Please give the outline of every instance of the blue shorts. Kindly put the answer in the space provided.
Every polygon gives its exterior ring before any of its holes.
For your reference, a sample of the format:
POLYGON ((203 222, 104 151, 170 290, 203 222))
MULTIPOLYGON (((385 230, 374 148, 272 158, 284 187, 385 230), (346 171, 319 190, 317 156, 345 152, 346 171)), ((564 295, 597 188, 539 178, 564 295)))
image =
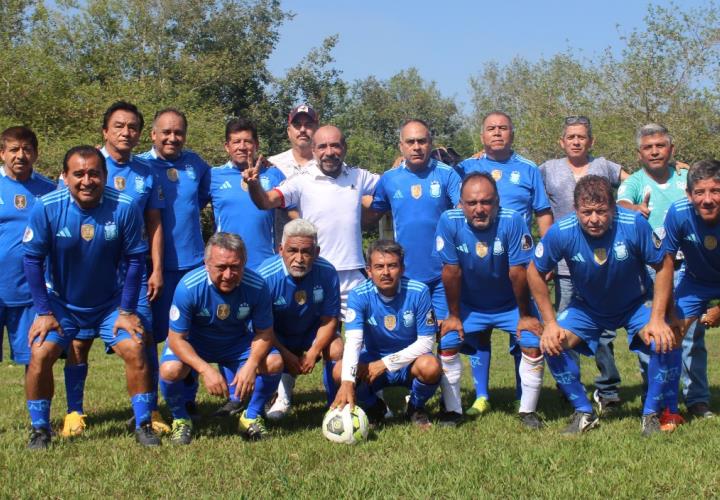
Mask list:
POLYGON ((649 353, 649 348, 637 334, 650 320, 651 309, 649 304, 641 303, 629 312, 622 315, 609 318, 599 316, 591 312, 584 303, 576 299, 572 299, 568 307, 557 316, 558 325, 570 331, 583 341, 573 349, 579 353, 588 356, 593 356, 596 351, 601 333, 606 330, 616 330, 622 327, 626 329, 628 345, 633 352, 649 353))
MULTIPOLYGON (((521 348, 540 348, 540 337, 531 332, 524 330, 520 332, 520 340, 516 336, 516 331, 519 318, 519 309, 515 308, 508 311, 496 313, 486 313, 471 311, 461 307, 461 317, 465 334, 465 340, 461 342, 457 332, 449 332, 440 339, 440 349, 458 349, 465 354, 474 354, 477 350, 480 332, 495 328, 505 331, 509 334, 509 353, 518 355, 521 348)), ((531 304, 533 316, 539 317, 534 303, 531 304)))
MULTIPOLYGON (((412 386, 412 382, 414 378, 411 374, 412 362, 401 369, 393 372, 387 371, 373 382, 371 386, 372 391, 375 392, 389 386, 401 386, 409 388, 412 386)), ((359 358, 359 364, 368 364, 374 361, 380 360, 383 356, 377 353, 373 353, 366 351, 361 351, 359 358)))
MULTIPOLYGON (((146 332, 152 332, 152 313, 150 304, 147 298, 147 284, 145 281, 140 288, 138 304, 137 303, 136 313, 140 319, 146 332)), ((99 336, 99 331, 96 327, 91 329, 81 329, 76 336, 75 339, 80 340, 91 340, 99 336)))
POLYGON ((675 290, 676 309, 680 318, 695 318, 700 317, 706 312, 708 304, 710 300, 720 298, 720 284, 711 285, 702 283, 695 280, 687 274, 683 275, 675 290))
POLYGON ((431 299, 436 318, 441 321, 448 316, 448 312, 446 296, 444 286, 441 279, 426 283, 430 291, 431 299))
MULTIPOLYGON (((294 354, 300 356, 312 346, 316 339, 317 329, 313 329, 303 335, 295 335, 288 337, 283 336, 282 334, 276 331, 275 334, 279 342, 286 348, 294 354)), ((330 342, 331 344, 335 339, 341 336, 336 332, 330 342)))
POLYGON ((2 329, 5 328, 8 333, 8 338, 12 360, 16 363, 25 365, 29 364, 30 358, 30 349, 28 345, 28 332, 34 320, 36 312, 33 305, 25 306, 0 306, 0 362, 3 358, 2 345, 2 329))
POLYGON ((165 270, 163 273, 163 281, 164 283, 161 295, 151 304, 151 309, 152 329, 154 341, 159 344, 163 342, 167 337, 169 326, 169 312, 172 302, 175 290, 181 279, 189 272, 203 264, 199 265, 188 269, 178 270, 165 270))
MULTIPOLYGON (((246 362, 250 355, 251 350, 250 346, 238 351, 233 355, 226 352, 222 353, 211 353, 199 351, 197 347, 191 343, 197 354, 205 361, 209 363, 217 363, 222 365, 229 369, 236 371, 242 364, 246 362)), ((159 362, 161 366, 163 362, 175 361, 182 362, 166 343, 162 351, 161 357, 159 362)), ((273 346, 267 356, 280 352, 273 346)))

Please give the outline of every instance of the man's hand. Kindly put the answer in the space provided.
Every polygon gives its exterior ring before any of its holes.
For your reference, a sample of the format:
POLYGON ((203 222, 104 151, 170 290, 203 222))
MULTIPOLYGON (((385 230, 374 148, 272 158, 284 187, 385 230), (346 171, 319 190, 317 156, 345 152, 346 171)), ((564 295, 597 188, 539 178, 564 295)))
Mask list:
POLYGON ((446 319, 442 321, 441 330, 441 337, 446 335, 449 331, 457 331, 460 339, 462 342, 464 339, 464 331, 463 327, 462 322, 459 317, 453 315, 449 315, 446 319))
POLYGON ((679 161, 675 160, 675 170, 677 174, 680 174, 682 170, 689 170, 690 166, 689 164, 679 161))
POLYGON ((140 318, 134 313, 120 313, 117 318, 113 326, 113 336, 117 336, 118 330, 122 329, 128 332, 134 341, 139 344, 143 344, 143 337, 144 329, 140 318))
POLYGON ((338 408, 343 409, 346 405, 350 405, 351 409, 355 406, 355 383, 347 381, 343 381, 340 386, 337 392, 336 397, 330 407, 332 409, 338 408))
POLYGON ((521 316, 519 320, 517 325, 516 336, 519 341, 521 335, 521 331, 529 331, 539 337, 542 335, 543 331, 542 325, 538 319, 532 316, 521 316))
POLYGON ((289 350, 285 349, 282 354, 284 366, 290 375, 296 376, 303 373, 302 368, 302 364, 300 358, 291 352, 289 350))
POLYGON ((641 204, 637 205, 639 211, 645 218, 649 218, 651 211, 649 207, 650 198, 651 194, 651 191, 648 191, 644 196, 641 204))
POLYGON ((707 327, 716 327, 720 325, 720 306, 715 306, 708 309, 705 314, 701 316, 700 322, 707 327))
POLYGON ((259 183, 259 175, 261 167, 264 165, 265 160, 263 156, 259 155, 256 161, 254 166, 247 165, 249 167, 242 171, 243 178, 248 184, 253 183, 259 183))
POLYGON ((641 338, 646 345, 650 345, 654 339, 655 345, 655 351, 659 353, 664 353, 673 349, 676 343, 676 333, 664 320, 658 321, 651 319, 649 323, 640 331, 641 338))
POLYGON ((209 394, 216 396, 219 396, 227 398, 229 394, 228 388, 225 380, 218 370, 208 364, 208 368, 204 371, 199 373, 203 379, 204 384, 209 394))
POLYGON ((377 378, 384 374, 387 370, 386 366, 382 360, 378 360, 372 362, 367 365, 366 380, 368 384, 372 384, 377 378))
POLYGON ((147 286, 147 297, 150 302, 154 301, 160 296, 164 283, 162 273, 155 271, 148 277, 147 286))
POLYGON ((542 352, 552 355, 560 355, 563 351, 563 345, 567 339, 567 334, 566 330, 560 327, 558 323, 554 322, 549 324, 545 324, 540 341, 540 347, 542 352))
POLYGON ((63 332, 55 316, 51 314, 51 315, 36 316, 28 332, 28 346, 32 347, 33 343, 38 339, 38 345, 41 345, 49 332, 55 330, 62 336, 63 332))
POLYGON ((478 159, 481 158, 484 154, 484 149, 481 149, 481 150, 475 153, 470 157, 472 158, 478 159))
POLYGON ((311 348, 304 354, 300 360, 300 368, 302 374, 308 374, 312 372, 317 362, 319 355, 317 351, 311 348))
POLYGON ((254 385, 257 373, 256 372, 256 367, 250 365, 247 361, 240 370, 238 370, 233 380, 232 384, 236 386, 235 393, 236 397, 242 400, 247 401, 252 394, 254 389, 254 385))

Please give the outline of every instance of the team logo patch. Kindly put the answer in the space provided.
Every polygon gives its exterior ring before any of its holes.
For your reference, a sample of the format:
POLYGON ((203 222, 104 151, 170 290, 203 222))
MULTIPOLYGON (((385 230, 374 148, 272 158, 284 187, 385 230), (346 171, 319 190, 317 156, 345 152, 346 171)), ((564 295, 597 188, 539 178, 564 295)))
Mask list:
POLYGON ((30 227, 26 227, 23 237, 23 242, 26 243, 32 240, 34 236, 34 234, 31 228, 30 227))
POLYGON ((405 327, 412 327, 415 321, 414 313, 411 311, 404 311, 403 316, 403 323, 405 327))
POLYGON ((441 187, 439 182, 437 181, 432 181, 430 185, 430 192, 431 196, 435 198, 439 198, 441 195, 441 187))
POLYGON ((523 234, 521 238, 521 248, 524 252, 531 249, 533 244, 531 236, 528 234, 523 234))
POLYGON ((162 187, 163 186, 158 186, 158 200, 164 200, 165 198, 164 193, 162 187))
POLYGON ((436 249, 437 251, 441 251, 444 247, 444 240, 441 236, 437 236, 436 239, 436 249))
POLYGON ((228 318, 230 314, 230 306, 227 304, 219 304, 217 307, 216 311, 216 315, 220 320, 224 320, 228 318))
POLYGON ((502 177, 503 174, 501 170, 497 169, 493 169, 495 170, 492 170, 491 175, 495 181, 499 181, 502 177))
POLYGON ((294 299, 298 305, 302 306, 302 305, 306 304, 307 300, 307 294, 305 290, 297 290, 294 295, 294 299))
POLYGON ((324 297, 324 291, 322 287, 320 286, 315 286, 313 289, 313 299, 314 303, 320 303, 323 301, 324 297))
POLYGON ((615 258, 620 261, 625 260, 628 256, 627 248, 626 247, 625 243, 621 241, 622 242, 616 242, 613 249, 614 250, 615 258))
POLYGON ((356 313, 354 309, 348 308, 347 308, 345 313, 345 317, 344 319, 346 323, 349 323, 355 320, 356 316, 356 313))
POLYGON ((260 176, 260 183, 262 188, 266 191, 270 189, 270 181, 268 177, 266 176, 260 176))
POLYGON ((481 258, 484 258, 488 253, 488 244, 485 242, 476 242, 475 250, 477 255, 481 258))
POLYGON ((543 256, 544 252, 544 247, 542 243, 543 242, 539 242, 536 247, 535 252, 535 257, 540 258, 543 256))
POLYGON ((167 178, 172 182, 177 182, 178 180, 178 173, 177 169, 173 168, 169 168, 166 172, 167 178))
POLYGON ((656 249, 660 249, 662 245, 662 237, 659 235, 654 231, 652 233, 652 237, 653 243, 656 249))
POLYGON ((397 319, 395 315, 386 315, 384 318, 384 325, 386 329, 391 331, 394 330, 397 325, 397 319))
POLYGON ((602 265, 606 262, 608 257, 607 252, 605 248, 596 248, 593 252, 594 256, 594 259, 597 264, 602 265))
POLYGON ((180 312, 177 306, 173 305, 172 305, 169 312, 169 317, 171 321, 177 321, 180 317, 180 312))
POLYGON ((105 240, 113 240, 117 239, 118 233, 116 224, 112 220, 104 225, 104 234, 105 240))
POLYGON ((704 239, 704 245, 707 250, 714 250, 717 246, 717 241, 716 237, 711 235, 707 235, 704 239))
POLYGON ((244 303, 239 306, 237 311, 236 318, 242 320, 248 317, 248 316, 250 312, 250 308, 248 304, 244 303))
POLYGON ((114 177, 114 188, 120 191, 124 191, 126 187, 126 180, 125 178, 120 176, 115 176, 117 177, 114 177))
POLYGON ((434 313, 432 309, 426 314, 425 322, 427 326, 430 326, 435 325, 436 322, 434 313))
POLYGON ((520 172, 518 171, 513 171, 511 174, 509 179, 511 183, 516 184, 516 185, 520 183, 520 172))
POLYGON ((189 179, 194 180, 196 179, 196 174, 195 176, 194 168, 190 165, 186 165, 185 168, 186 173, 189 179))
POLYGON ((243 179, 241 182, 241 186, 242 190, 247 192, 248 190, 248 186, 247 182, 243 179))
POLYGON ((83 224, 81 227, 81 236, 84 240, 89 241, 90 241, 94 238, 95 232, 95 226, 92 224, 83 224))
POLYGON ((496 255, 502 255, 504 252, 504 248, 502 242, 499 238, 495 238, 493 246, 493 254, 496 255))
POLYGON ((144 193, 145 191, 145 182, 143 178, 141 177, 135 177, 134 183, 135 191, 138 193, 144 193))
POLYGON ((419 199, 422 195, 422 186, 418 184, 416 185, 412 185, 411 188, 411 196, 416 199, 419 199))
POLYGON ((21 210, 25 209, 27 205, 27 200, 25 195, 21 194, 16 194, 14 198, 14 205, 16 209, 21 210))

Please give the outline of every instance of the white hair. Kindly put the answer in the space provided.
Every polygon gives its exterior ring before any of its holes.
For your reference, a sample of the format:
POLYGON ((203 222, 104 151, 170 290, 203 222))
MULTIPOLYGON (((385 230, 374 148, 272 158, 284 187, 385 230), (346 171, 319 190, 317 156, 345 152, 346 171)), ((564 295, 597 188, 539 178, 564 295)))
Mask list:
POLYGON ((284 226, 281 242, 283 246, 290 237, 305 237, 312 238, 315 246, 317 246, 317 230, 316 226, 307 220, 303 219, 293 219, 284 226))

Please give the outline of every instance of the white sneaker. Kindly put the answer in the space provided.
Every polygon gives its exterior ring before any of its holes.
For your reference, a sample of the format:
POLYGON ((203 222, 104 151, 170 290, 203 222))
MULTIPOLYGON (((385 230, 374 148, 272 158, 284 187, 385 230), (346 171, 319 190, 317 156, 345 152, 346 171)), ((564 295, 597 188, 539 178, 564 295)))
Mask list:
POLYGON ((289 413, 291 406, 290 401, 284 398, 277 397, 275 401, 269 409, 267 410, 266 415, 267 419, 275 421, 283 418, 289 413))

